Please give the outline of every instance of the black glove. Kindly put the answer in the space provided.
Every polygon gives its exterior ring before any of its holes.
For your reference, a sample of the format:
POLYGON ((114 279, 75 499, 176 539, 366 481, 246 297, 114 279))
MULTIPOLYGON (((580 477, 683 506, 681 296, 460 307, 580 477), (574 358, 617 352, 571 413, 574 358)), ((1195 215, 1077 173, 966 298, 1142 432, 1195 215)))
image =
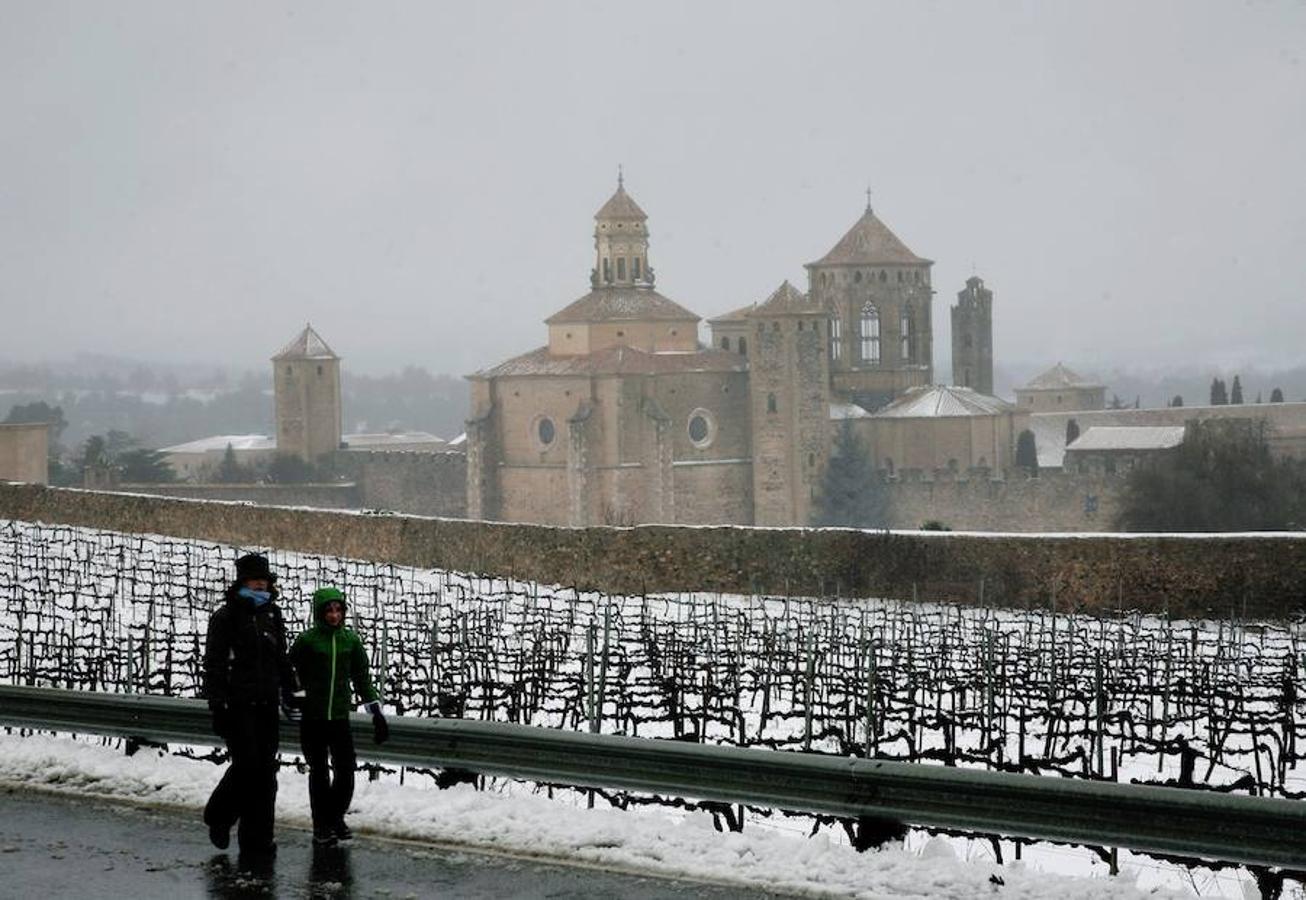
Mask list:
POLYGON ((385 743, 389 737, 389 727, 378 702, 374 701, 366 704, 366 710, 371 713, 373 726, 373 739, 375 744, 380 745, 385 743))
POLYGON ((225 740, 229 734, 229 717, 226 704, 220 701, 210 701, 209 706, 211 717, 211 727, 214 734, 225 740))

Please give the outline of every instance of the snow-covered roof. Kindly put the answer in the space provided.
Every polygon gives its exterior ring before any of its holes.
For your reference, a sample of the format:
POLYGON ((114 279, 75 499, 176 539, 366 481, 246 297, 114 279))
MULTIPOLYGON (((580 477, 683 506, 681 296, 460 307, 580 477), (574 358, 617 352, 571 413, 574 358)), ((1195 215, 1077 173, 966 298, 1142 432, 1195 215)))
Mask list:
POLYGON ((1181 444, 1184 438, 1185 426, 1093 426, 1087 430, 1066 447, 1066 451, 1137 451, 1170 449, 1181 444))
POLYGON ((854 403, 837 401, 830 404, 830 419, 835 421, 849 419, 857 419, 871 417, 870 413, 862 407, 854 403))
POLYGON ((310 325, 305 326, 303 330, 273 358, 274 360, 293 359, 335 359, 339 358, 310 325))
POLYGON ((467 436, 465 432, 458 435, 447 442, 447 446, 452 447, 460 447, 465 445, 467 440, 467 436))
POLYGON ((224 450, 228 445, 237 451, 260 450, 273 450, 276 446, 275 438, 260 434, 238 434, 236 435, 220 435, 203 438, 177 445, 161 448, 160 452, 165 454, 184 453, 201 453, 224 450))
POLYGON ((342 440, 349 449, 382 448, 387 446, 402 445, 429 444, 433 446, 444 445, 444 441, 436 435, 422 431, 409 432, 357 433, 343 435, 342 440))
POLYGON ((1020 390, 1054 390, 1076 388, 1097 388, 1103 385, 1087 380, 1058 361, 1056 365, 1032 379, 1020 390))
POLYGON ((1014 406, 996 397, 980 393, 969 387, 935 385, 910 388, 886 407, 872 414, 876 418, 931 418, 989 416, 998 415, 1015 410, 1014 406))

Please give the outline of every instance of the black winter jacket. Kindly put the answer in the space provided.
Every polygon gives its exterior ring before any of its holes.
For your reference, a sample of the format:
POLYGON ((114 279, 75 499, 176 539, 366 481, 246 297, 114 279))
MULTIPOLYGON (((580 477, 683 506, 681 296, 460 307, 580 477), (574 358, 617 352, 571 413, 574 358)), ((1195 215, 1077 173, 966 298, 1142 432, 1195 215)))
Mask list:
POLYGON ((256 703, 277 704, 296 690, 295 676, 289 660, 286 629, 280 609, 276 605, 276 594, 261 607, 255 608, 251 602, 238 594, 239 586, 234 585, 226 591, 223 605, 212 615, 209 623, 204 660, 204 695, 211 705, 244 705, 256 703))

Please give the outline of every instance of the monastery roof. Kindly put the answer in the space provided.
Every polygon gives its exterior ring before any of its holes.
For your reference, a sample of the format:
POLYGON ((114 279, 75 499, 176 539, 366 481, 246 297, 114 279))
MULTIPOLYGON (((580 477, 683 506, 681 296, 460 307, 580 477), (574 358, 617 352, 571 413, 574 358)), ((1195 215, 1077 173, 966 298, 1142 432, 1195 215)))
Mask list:
POLYGON ((1089 428, 1074 441, 1066 447, 1066 451, 1137 451, 1169 449, 1181 445, 1185 434, 1185 426, 1094 426, 1089 428))
POLYGON ((810 265, 834 265, 927 264, 932 262, 913 253, 868 207, 865 213, 825 256, 810 265))
POLYGON ((980 393, 971 388, 955 386, 934 385, 910 388, 884 408, 872 414, 874 418, 932 418, 986 416, 998 415, 1014 410, 1014 406, 996 397, 980 393))
POLYGON ((742 322, 746 321, 750 312, 758 305, 753 303, 725 313, 719 316, 709 319, 709 323, 742 322))
POLYGON ((841 421, 847 419, 854 419, 869 418, 871 414, 858 404, 845 401, 831 401, 829 408, 829 416, 831 420, 841 421))
POLYGON ((702 372, 747 372, 747 359, 738 354, 714 349, 650 352, 627 346, 614 346, 588 354, 572 355, 552 355, 547 345, 470 376, 477 379, 522 376, 572 376, 662 374, 702 372))
POLYGON ((400 445, 429 445, 432 449, 445 444, 444 440, 433 434, 423 431, 406 432, 355 433, 343 435, 342 440, 347 449, 357 450, 378 449, 400 445))
POLYGON ((340 359, 310 325, 306 325, 304 329, 273 358, 274 360, 291 359, 340 359))
POLYGON ((1091 388, 1102 387, 1102 385, 1085 379, 1059 362, 1055 366, 1032 379, 1025 386, 1022 390, 1041 390, 1079 388, 1091 388))
POLYGON ((698 322, 699 316, 650 288, 638 287, 604 287, 593 290, 545 320, 547 325, 574 322, 674 320, 691 320, 698 322))
POLYGON ((749 314, 753 316, 808 314, 821 314, 826 312, 825 307, 812 296, 805 294, 793 287, 786 279, 767 299, 753 308, 749 314))
POLYGON ((595 219, 623 219, 646 220, 647 216, 642 209, 624 189, 624 185, 619 181, 617 189, 614 193, 595 214, 595 219))
POLYGON ((165 454, 182 453, 202 453, 216 451, 223 451, 230 445, 234 451, 271 450, 276 446, 275 438, 260 434, 236 434, 211 436, 180 444, 162 448, 158 451, 165 454))

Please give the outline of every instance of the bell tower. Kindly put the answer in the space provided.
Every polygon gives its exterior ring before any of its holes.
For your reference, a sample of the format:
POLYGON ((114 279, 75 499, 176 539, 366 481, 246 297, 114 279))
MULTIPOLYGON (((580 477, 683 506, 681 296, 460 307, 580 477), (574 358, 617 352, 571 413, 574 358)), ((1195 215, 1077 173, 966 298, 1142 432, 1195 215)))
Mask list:
POLYGON ((624 177, 619 168, 617 190, 595 215, 595 233, 596 265, 591 275, 592 287, 652 287, 654 280, 653 271, 648 260, 648 244, 647 215, 624 189, 624 177))
POLYGON ((309 324, 302 332, 273 358, 277 450, 278 454, 293 455, 310 462, 339 448, 342 434, 340 359, 309 324))
POLYGON ((967 279, 964 289, 958 293, 957 303, 951 308, 952 338, 952 368, 954 385, 972 388, 982 394, 993 395, 992 291, 986 288, 981 278, 974 276, 967 279))

